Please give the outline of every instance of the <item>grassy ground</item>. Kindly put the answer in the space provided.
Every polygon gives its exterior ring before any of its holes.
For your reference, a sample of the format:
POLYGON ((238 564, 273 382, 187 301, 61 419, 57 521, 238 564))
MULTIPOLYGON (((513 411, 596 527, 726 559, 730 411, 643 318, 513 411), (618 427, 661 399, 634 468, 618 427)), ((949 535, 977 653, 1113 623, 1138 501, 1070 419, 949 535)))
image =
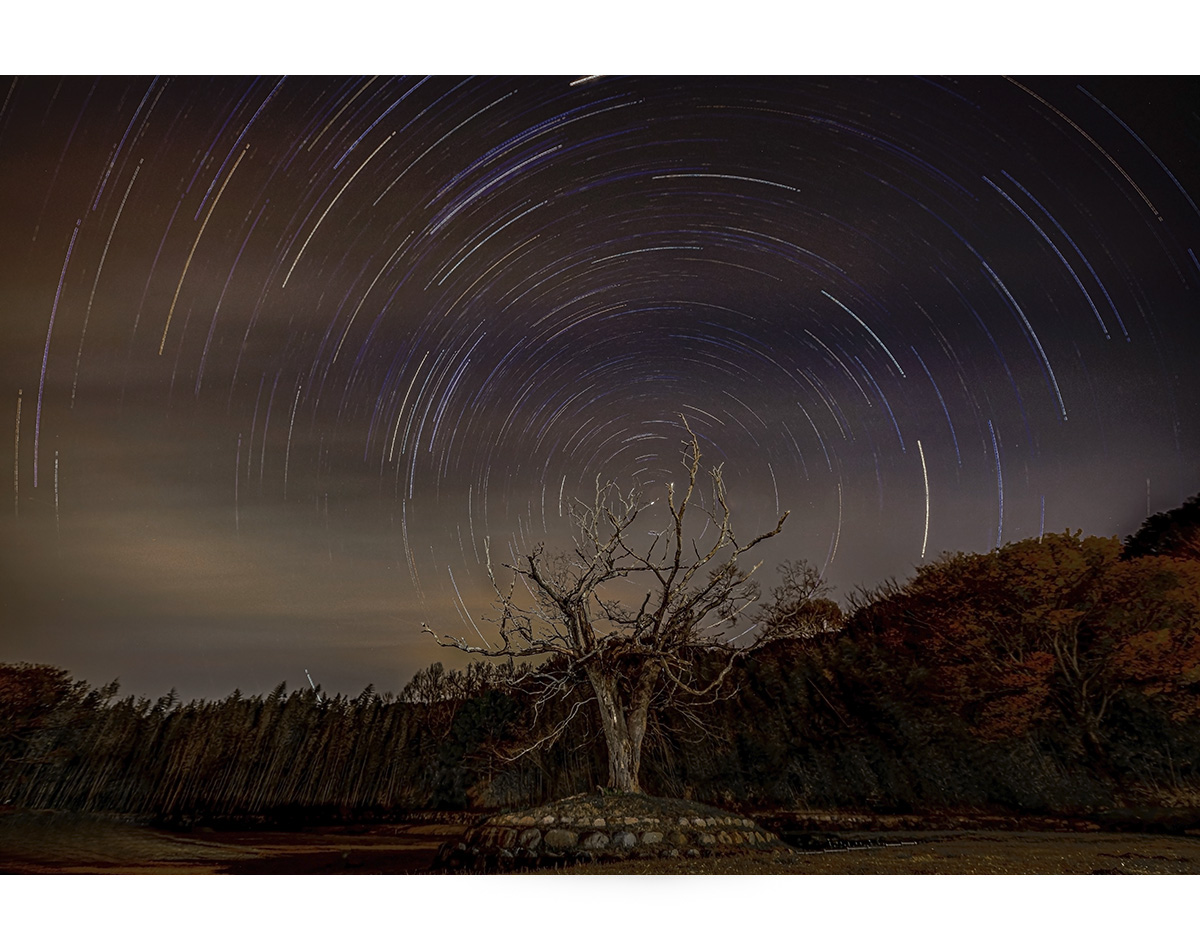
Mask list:
POLYGON ((1200 837, 1096 832, 955 831, 873 835, 870 845, 776 856, 752 854, 673 861, 658 860, 588 865, 540 873, 605 874, 717 874, 922 875, 1021 874, 1200 874, 1200 837))

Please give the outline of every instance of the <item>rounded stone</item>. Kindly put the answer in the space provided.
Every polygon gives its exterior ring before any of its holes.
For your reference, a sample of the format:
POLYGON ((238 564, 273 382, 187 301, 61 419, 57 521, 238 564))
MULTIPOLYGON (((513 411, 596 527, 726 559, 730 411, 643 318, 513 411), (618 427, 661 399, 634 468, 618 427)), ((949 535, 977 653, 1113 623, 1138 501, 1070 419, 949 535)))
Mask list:
POLYGON ((637 842, 637 836, 628 831, 622 831, 614 834, 611 840, 612 845, 617 848, 624 849, 628 849, 634 847, 637 842))
POLYGON ((641 839, 641 843, 648 846, 658 844, 663 841, 663 834, 655 831, 648 831, 643 833, 641 839))
POLYGON ((542 832, 536 828, 526 828, 518 834, 517 842, 518 846, 532 850, 538 848, 542 842, 542 832))
POLYGON ((593 851, 602 849, 608 846, 610 841, 609 837, 601 831, 593 831, 584 835, 579 841, 579 845, 587 851, 593 851))
POLYGON ((546 848, 557 850, 564 850, 570 848, 575 847, 578 841, 578 836, 575 832, 560 828, 553 828, 546 832, 543 839, 546 848))

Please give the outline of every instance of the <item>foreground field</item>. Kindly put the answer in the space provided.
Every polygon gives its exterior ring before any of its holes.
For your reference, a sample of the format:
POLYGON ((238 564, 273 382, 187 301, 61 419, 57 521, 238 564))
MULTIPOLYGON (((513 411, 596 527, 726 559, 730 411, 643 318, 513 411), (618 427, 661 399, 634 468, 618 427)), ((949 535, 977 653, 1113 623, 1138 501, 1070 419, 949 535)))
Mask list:
MULTIPOLYGON (((431 822, 285 831, 164 831, 108 818, 49 812, 11 812, 0 814, 0 873, 25 874, 426 874, 440 845, 463 833, 466 824, 431 822)), ((1098 831, 922 830, 874 832, 868 837, 847 832, 825 834, 819 850, 798 851, 787 855, 751 854, 737 856, 593 863, 540 871, 549 874, 830 874, 1200 874, 1200 837, 1192 835, 1146 834, 1098 831)))
POLYGON ((584 866, 549 873, 639 874, 809 874, 832 875, 870 874, 891 875, 934 874, 954 875, 983 874, 1200 874, 1200 841, 1196 838, 1139 834, 1092 832, 964 832, 921 832, 878 836, 873 843, 819 852, 800 852, 778 857, 750 855, 725 858, 701 858, 684 861, 652 861, 584 866))
POLYGON ((0 815, 0 873, 196 874, 235 873, 285 874, 426 873, 440 844, 465 830, 465 825, 425 823, 295 831, 219 831, 200 829, 187 832, 167 831, 104 817, 51 812, 20 811, 0 815))

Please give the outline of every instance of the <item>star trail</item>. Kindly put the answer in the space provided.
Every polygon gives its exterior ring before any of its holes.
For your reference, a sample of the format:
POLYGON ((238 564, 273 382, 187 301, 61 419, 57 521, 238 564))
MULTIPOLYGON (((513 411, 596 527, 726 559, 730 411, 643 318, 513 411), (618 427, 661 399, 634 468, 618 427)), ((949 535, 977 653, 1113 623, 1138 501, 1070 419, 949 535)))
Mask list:
POLYGON ((1120 536, 1200 489, 1200 81, 1186 77, 184 77, 0 79, 0 397, 12 430, 12 502, 4 505, 0 613, 5 659, 55 663, 96 682, 118 676, 132 690, 199 696, 301 683, 306 668, 326 690, 399 689, 417 668, 448 657, 420 634, 420 623, 487 640, 486 545, 500 562, 537 543, 567 544, 569 500, 590 496, 597 475, 659 495, 680 475, 682 413, 725 478, 739 529, 749 537, 794 512, 767 559, 806 558, 842 593, 901 577, 944 550, 978 551, 1063 528, 1120 536))

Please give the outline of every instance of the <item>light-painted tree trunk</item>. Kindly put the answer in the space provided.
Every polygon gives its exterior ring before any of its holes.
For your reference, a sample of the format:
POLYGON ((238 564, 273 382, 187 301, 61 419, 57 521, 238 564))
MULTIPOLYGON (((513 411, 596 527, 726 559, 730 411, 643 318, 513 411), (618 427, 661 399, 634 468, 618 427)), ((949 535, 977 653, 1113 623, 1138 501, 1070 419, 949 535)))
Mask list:
POLYGON ((601 670, 589 670, 588 676, 597 700, 608 753, 608 787, 620 792, 641 793, 639 778, 642 747, 648 722, 650 701, 659 672, 656 665, 644 668, 635 685, 627 708, 622 699, 615 675, 601 670))

